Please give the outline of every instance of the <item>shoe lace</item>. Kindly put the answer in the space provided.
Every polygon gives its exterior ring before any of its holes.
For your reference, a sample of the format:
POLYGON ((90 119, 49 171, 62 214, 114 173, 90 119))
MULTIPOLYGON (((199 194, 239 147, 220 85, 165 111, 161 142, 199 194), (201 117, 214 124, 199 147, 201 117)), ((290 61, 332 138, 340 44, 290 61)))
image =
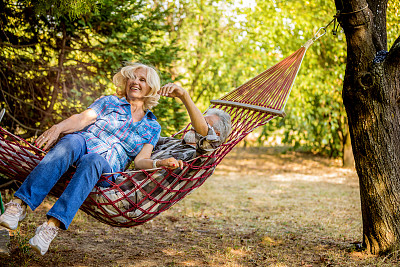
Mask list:
POLYGON ((12 202, 8 202, 10 203, 5 204, 6 209, 5 212, 6 213, 10 215, 17 216, 18 216, 23 213, 23 209, 19 203, 12 202))
POLYGON ((42 228, 39 234, 46 243, 48 243, 52 241, 54 239, 58 232, 58 228, 54 226, 49 226, 48 224, 44 224, 43 226, 42 224, 42 228))

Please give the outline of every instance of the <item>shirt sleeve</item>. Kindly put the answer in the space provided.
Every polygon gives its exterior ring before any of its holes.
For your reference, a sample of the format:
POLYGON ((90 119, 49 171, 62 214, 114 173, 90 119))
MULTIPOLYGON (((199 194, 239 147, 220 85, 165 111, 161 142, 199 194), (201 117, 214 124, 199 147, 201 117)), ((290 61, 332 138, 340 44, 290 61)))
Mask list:
POLYGON ((148 143, 152 145, 153 145, 153 149, 155 147, 160 137, 161 129, 161 127, 158 122, 155 122, 155 125, 151 132, 152 132, 151 135, 152 133, 152 138, 150 139, 148 143))

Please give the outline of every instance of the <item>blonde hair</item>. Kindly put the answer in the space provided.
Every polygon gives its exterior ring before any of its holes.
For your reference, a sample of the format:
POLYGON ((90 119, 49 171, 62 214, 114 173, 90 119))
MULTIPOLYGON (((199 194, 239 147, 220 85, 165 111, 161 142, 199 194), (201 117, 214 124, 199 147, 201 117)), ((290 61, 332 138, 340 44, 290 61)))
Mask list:
POLYGON ((142 68, 146 70, 147 77, 146 78, 146 82, 151 89, 148 95, 145 97, 143 109, 145 110, 150 109, 156 106, 160 97, 157 93, 160 89, 161 85, 160 78, 157 72, 153 67, 137 62, 133 63, 129 62, 125 64, 127 66, 122 67, 118 73, 114 75, 113 80, 114 85, 118 88, 116 92, 118 97, 122 98, 123 97, 127 97, 126 92, 126 84, 128 79, 134 79, 135 75, 134 73, 136 69, 142 68))

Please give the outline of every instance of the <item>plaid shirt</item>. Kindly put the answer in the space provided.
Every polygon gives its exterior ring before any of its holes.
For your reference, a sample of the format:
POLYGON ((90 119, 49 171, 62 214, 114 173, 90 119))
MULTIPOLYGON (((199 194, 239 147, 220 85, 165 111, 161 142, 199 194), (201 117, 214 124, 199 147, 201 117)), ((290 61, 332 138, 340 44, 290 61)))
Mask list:
POLYGON ((160 135, 161 127, 152 112, 148 110, 142 120, 138 122, 132 122, 131 107, 125 98, 120 99, 115 96, 106 96, 94 102, 89 108, 93 109, 98 115, 96 120, 97 121, 78 133, 85 137, 88 153, 96 153, 102 155, 109 163, 112 168, 113 172, 123 171, 130 160, 140 152, 144 144, 148 143, 155 146, 160 135))

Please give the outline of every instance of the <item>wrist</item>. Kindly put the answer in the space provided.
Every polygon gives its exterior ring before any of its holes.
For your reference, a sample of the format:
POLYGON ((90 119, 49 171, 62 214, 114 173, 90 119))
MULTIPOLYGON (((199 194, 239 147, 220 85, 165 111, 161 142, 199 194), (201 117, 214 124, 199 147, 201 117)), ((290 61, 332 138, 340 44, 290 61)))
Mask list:
POLYGON ((191 99, 188 91, 184 90, 182 90, 182 94, 178 97, 180 98, 182 102, 185 102, 189 100, 190 99, 191 99))
POLYGON ((54 124, 50 129, 52 129, 52 132, 56 134, 61 134, 62 132, 62 123, 61 126, 59 122, 58 124, 54 124))
POLYGON ((157 163, 160 161, 158 159, 154 159, 152 163, 152 167, 154 168, 158 168, 157 165, 157 163))

